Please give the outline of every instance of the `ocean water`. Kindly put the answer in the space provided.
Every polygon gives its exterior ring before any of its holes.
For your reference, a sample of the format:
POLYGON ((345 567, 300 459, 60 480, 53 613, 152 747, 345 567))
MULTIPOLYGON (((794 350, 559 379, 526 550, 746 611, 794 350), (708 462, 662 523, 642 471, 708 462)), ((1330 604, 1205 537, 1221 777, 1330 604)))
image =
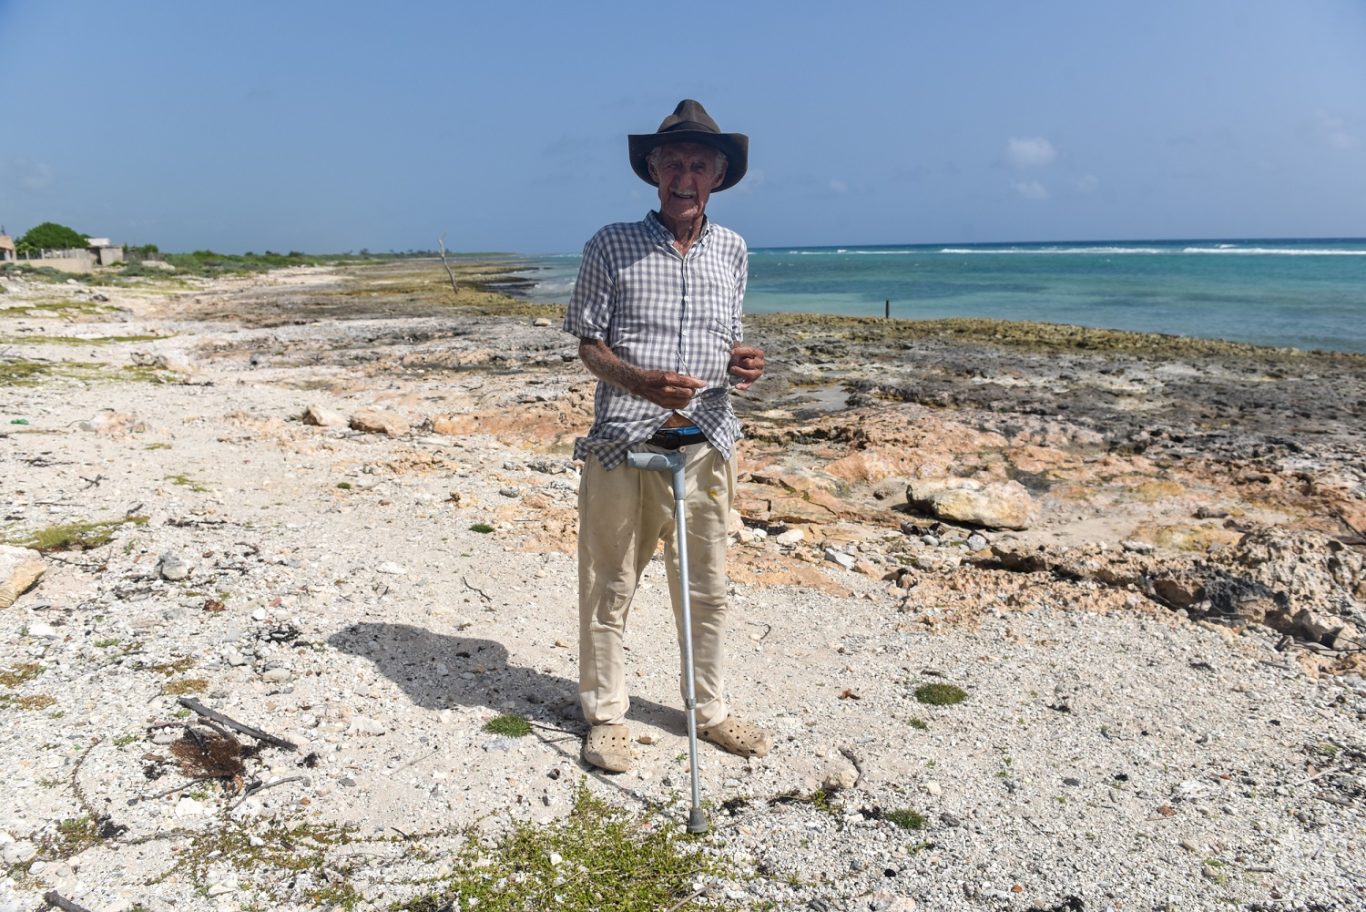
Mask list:
MULTIPOLYGON (((890 299, 892 317, 911 319, 974 317, 1048 322, 1232 340, 1267 345, 1366 353, 1366 239, 1146 241, 1136 242, 752 248, 746 312, 807 312, 881 317, 890 299)), ((529 294, 536 300, 567 303, 578 264, 578 255, 529 257, 527 276, 536 283, 529 294)))

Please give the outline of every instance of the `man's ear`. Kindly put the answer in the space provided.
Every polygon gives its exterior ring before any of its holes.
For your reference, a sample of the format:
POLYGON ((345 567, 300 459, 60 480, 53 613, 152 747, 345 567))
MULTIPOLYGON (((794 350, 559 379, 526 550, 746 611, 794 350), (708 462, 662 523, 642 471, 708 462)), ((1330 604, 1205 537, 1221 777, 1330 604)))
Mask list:
POLYGON ((724 180, 728 167, 728 160, 725 159, 717 174, 715 181, 710 189, 714 190, 721 185, 724 180))

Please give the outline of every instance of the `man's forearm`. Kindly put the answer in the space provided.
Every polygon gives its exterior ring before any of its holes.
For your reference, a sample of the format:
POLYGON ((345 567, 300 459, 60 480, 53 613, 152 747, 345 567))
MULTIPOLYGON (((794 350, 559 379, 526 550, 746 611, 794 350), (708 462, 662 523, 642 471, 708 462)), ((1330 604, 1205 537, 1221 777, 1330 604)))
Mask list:
POLYGON ((579 343, 579 357, 590 372, 601 380, 629 393, 636 394, 639 386, 639 370, 621 359, 601 340, 585 339, 579 343))
POLYGON ((580 358, 591 373, 601 380, 629 393, 668 409, 683 409, 690 403, 696 391, 706 386, 702 380, 687 375, 657 370, 643 370, 622 360, 601 340, 580 340, 579 351, 580 358))

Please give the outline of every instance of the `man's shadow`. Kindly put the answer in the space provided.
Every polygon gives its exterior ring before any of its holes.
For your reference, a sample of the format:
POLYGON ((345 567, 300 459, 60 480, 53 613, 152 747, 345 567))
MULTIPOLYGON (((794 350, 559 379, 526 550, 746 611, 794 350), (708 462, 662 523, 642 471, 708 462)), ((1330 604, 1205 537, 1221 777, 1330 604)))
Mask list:
MULTIPOLYGON (((438 710, 461 706, 483 706, 500 713, 516 712, 534 722, 569 731, 587 731, 578 709, 577 682, 509 663, 507 648, 493 640, 438 634, 414 625, 360 621, 328 637, 328 643, 341 651, 370 659, 382 674, 394 681, 417 706, 438 710)), ((686 736, 685 720, 681 709, 632 696, 628 719, 686 736)))

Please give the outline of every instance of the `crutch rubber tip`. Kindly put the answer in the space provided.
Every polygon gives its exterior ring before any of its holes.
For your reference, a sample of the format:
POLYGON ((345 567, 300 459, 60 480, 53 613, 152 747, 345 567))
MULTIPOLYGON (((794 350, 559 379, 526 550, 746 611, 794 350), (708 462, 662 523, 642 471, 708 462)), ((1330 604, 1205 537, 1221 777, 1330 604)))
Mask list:
POLYGON ((686 829, 689 834, 698 835, 706 833, 709 827, 708 821, 705 812, 700 808, 691 808, 689 818, 686 829))

